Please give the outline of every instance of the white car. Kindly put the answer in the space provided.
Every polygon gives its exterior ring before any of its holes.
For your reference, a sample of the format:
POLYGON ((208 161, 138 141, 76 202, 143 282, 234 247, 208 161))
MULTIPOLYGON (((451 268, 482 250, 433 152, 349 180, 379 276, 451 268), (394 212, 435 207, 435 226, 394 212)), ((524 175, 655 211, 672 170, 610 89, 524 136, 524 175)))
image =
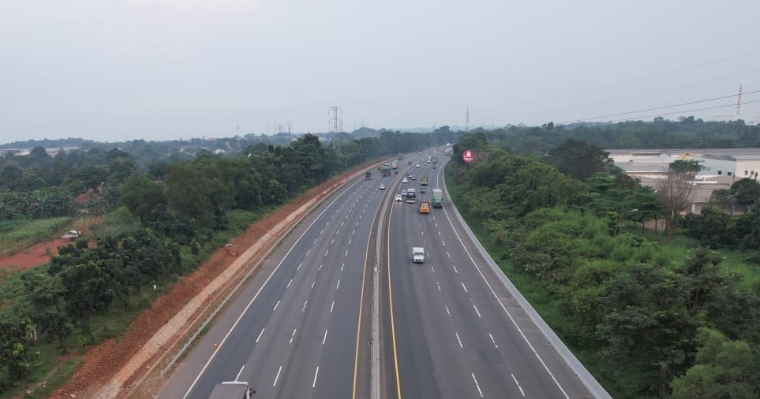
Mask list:
POLYGON ((397 194, 395 197, 395 202, 402 202, 402 196, 397 194))
POLYGON ((420 168, 420 164, 418 164, 417 163, 416 168, 420 168))
POLYGON ((408 179, 407 178, 403 178, 402 183, 408 183, 408 179))
POLYGON ((384 184, 381 184, 379 187, 380 190, 385 190, 386 186, 385 188, 384 184))

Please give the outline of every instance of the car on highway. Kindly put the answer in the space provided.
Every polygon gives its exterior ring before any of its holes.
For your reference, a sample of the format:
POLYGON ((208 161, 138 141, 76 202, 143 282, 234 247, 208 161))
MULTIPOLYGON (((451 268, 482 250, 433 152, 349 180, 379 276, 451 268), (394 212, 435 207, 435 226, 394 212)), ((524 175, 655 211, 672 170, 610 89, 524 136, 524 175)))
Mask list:
POLYGON ((385 188, 384 184, 380 184, 379 189, 381 190, 385 190, 386 186, 385 188))
POLYGON ((416 168, 420 168, 420 164, 418 164, 417 163, 416 168))
POLYGON ((407 194, 407 190, 405 189, 401 191, 401 194, 404 198, 407 194))
POLYGON ((398 194, 395 197, 395 202, 400 202, 404 201, 402 199, 402 195, 398 194))
POLYGON ((412 175, 411 178, 411 180, 416 180, 416 175, 412 175))
POLYGON ((403 178, 402 183, 407 183, 408 181, 408 179, 407 178, 403 178))

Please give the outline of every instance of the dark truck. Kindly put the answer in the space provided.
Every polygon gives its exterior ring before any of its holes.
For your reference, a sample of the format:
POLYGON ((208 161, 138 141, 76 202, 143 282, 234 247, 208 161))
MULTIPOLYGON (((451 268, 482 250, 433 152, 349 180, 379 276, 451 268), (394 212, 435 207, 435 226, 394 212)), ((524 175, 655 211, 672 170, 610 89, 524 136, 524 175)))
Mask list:
POLYGON ((367 171, 369 172, 365 172, 365 180, 371 180, 371 172, 367 171))

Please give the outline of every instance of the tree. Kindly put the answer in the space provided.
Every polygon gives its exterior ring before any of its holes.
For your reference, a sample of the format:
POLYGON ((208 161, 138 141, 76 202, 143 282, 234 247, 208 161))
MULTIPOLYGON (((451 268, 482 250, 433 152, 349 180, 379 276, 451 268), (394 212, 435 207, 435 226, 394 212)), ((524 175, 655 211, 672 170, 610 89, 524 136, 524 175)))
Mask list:
POLYGON ((751 210, 754 207, 760 202, 760 184, 755 180, 747 178, 744 178, 732 184, 731 189, 732 192, 735 196, 737 203, 743 207, 745 211, 751 210))
POLYGON ((589 144, 584 141, 571 139, 557 147, 552 149, 548 153, 547 162, 558 169, 561 172, 577 179, 584 180, 596 173, 607 170, 612 164, 612 160, 609 157, 609 153, 594 145, 589 144))
POLYGON ((760 394, 760 376, 754 366, 752 350, 745 341, 730 341, 723 334, 716 330, 702 327, 699 332, 697 339, 700 346, 696 356, 696 364, 689 369, 685 375, 674 379, 671 385, 673 390, 672 399, 748 399, 757 398, 760 394))
POLYGON ((135 216, 139 218, 144 222, 149 220, 153 210, 167 204, 167 200, 163 192, 162 186, 150 180, 146 175, 136 174, 129 178, 121 188, 120 202, 135 216))
POLYGON ((671 242, 682 213, 686 211, 696 187, 694 179, 696 175, 702 168, 698 161, 688 160, 679 160, 669 164, 669 169, 664 179, 660 179, 658 183, 658 199, 667 212, 665 216, 668 242, 671 242))

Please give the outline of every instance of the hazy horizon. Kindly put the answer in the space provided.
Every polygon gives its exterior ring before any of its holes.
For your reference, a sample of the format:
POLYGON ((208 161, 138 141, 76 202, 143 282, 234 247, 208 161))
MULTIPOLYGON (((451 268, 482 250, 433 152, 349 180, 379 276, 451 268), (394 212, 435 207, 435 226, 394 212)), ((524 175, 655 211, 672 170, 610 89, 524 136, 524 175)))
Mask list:
POLYGON ((289 123, 293 133, 330 131, 328 107, 341 106, 344 131, 366 127, 395 129, 449 125, 464 126, 468 106, 471 126, 538 125, 548 122, 650 120, 659 115, 669 119, 692 115, 707 121, 735 118, 738 88, 743 87, 741 118, 752 124, 760 120, 760 46, 752 48, 752 38, 760 33, 754 20, 760 13, 759 1, 642 1, 626 3, 581 0, 569 3, 557 1, 511 2, 493 0, 388 2, 378 3, 341 0, 273 2, 236 0, 205 1, 201 0, 29 1, 11 0, 0 5, 0 142, 73 137, 99 141, 158 140, 231 137, 237 134, 287 132, 289 123))

